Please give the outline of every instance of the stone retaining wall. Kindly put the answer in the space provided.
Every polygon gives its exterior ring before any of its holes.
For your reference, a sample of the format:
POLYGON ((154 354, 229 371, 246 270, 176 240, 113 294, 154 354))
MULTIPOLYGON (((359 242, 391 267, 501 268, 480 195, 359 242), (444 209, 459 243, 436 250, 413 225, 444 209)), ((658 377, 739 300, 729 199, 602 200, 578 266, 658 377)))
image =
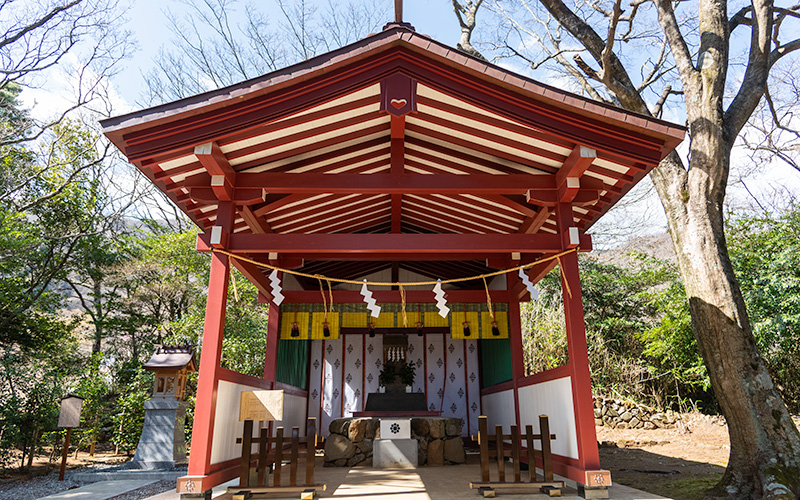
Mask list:
MULTIPOLYGON (((372 459, 374 439, 380 439, 379 418, 339 418, 332 421, 329 427, 330 434, 325 442, 324 466, 348 467, 362 464, 372 459)), ((434 417, 432 418, 411 418, 412 438, 418 440, 418 464, 436 466, 465 463, 466 458, 462 436, 462 419, 434 417)))
POLYGON ((595 397, 594 402, 595 425, 600 426, 607 426, 613 428, 655 429, 662 428, 674 428, 680 419, 680 415, 671 411, 661 412, 646 406, 609 398, 595 397))

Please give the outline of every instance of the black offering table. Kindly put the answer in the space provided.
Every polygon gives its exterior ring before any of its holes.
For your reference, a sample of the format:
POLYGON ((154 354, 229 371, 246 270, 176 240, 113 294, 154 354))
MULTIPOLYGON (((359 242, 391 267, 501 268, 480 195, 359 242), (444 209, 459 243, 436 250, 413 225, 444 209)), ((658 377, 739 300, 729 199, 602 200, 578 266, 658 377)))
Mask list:
POLYGON ((407 393, 387 392, 385 393, 369 393, 366 402, 365 411, 370 412, 392 412, 415 411, 427 411, 426 397, 424 393, 407 393))

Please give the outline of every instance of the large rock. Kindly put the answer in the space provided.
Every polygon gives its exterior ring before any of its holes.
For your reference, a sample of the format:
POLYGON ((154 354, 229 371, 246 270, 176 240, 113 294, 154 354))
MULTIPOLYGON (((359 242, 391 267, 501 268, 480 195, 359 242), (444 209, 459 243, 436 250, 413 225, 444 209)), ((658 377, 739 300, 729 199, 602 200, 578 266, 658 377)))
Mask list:
POLYGON ((427 419, 415 418, 417 419, 412 419, 411 424, 412 432, 418 436, 427 436, 430 431, 430 423, 427 419))
POLYGON ((444 441, 444 449, 443 454, 444 460, 458 464, 465 463, 466 458, 463 441, 460 437, 457 437, 444 441))
POLYGON ((359 442, 363 440, 365 436, 367 424, 367 421, 362 419, 356 419, 351 421, 348 430, 348 436, 351 442, 355 443, 359 442))
POLYGON ((444 447, 442 439, 434 439, 428 444, 427 455, 427 465, 432 466, 440 466, 444 465, 444 447))
POLYGON ((376 435, 379 429, 379 421, 376 419, 366 419, 366 426, 364 438, 367 439, 374 439, 377 437, 376 435))
POLYGON ((343 436, 336 434, 330 434, 325 442, 324 450, 326 462, 334 462, 339 463, 338 461, 342 459, 346 461, 354 456, 356 452, 356 448, 350 440, 343 436))
POLYGON ((446 423, 446 435, 449 437, 461 436, 462 432, 462 428, 463 424, 460 418, 449 418, 446 423))
POLYGON ((336 434, 344 436, 348 436, 348 431, 351 419, 347 418, 337 418, 332 421, 329 425, 329 434, 336 434))
POLYGON ((366 460, 366 455, 362 453, 358 453, 348 460, 347 465, 350 466, 358 465, 366 460))
POLYGON ((430 421, 430 434, 431 438, 436 439, 441 439, 446 436, 445 427, 445 423, 444 419, 434 419, 430 421))
POLYGON ((359 453, 363 453, 367 457, 372 456, 373 452, 373 440, 365 439, 355 444, 355 446, 359 453))

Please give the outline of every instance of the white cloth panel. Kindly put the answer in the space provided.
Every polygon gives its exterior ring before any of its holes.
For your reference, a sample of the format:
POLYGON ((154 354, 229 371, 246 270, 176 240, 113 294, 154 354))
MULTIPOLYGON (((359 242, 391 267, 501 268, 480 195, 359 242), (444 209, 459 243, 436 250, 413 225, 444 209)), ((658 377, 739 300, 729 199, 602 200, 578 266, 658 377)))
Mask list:
POLYGON ((379 374, 382 368, 383 360, 383 335, 377 335, 373 338, 367 337, 364 339, 366 343, 365 350, 365 361, 364 365, 365 373, 365 377, 364 381, 365 387, 364 392, 366 396, 370 393, 378 392, 379 383, 378 380, 379 374))
POLYGON ((466 360, 467 364, 467 388, 468 410, 468 420, 465 426, 470 435, 477 434, 478 430, 478 418, 481 414, 480 381, 478 345, 478 341, 474 339, 465 340, 467 356, 466 360))
POLYGON ((321 427, 321 407, 322 389, 321 385, 322 379, 323 358, 322 353, 323 340, 312 340, 311 345, 309 364, 309 378, 308 391, 309 395, 308 404, 308 417, 317 417, 318 433, 327 437, 328 432, 326 427, 321 427))
POLYGON ((427 353, 426 371, 427 383, 427 402, 429 411, 442 411, 443 416, 448 416, 444 409, 442 400, 444 388, 445 374, 445 366, 446 353, 444 345, 444 340, 445 334, 427 334, 425 337, 427 353))
POLYGON ((344 335, 345 353, 344 368, 345 366, 344 385, 344 417, 351 417, 353 412, 361 411, 362 407, 362 400, 364 397, 362 383, 364 371, 363 356, 363 344, 365 336, 352 334, 348 335, 344 335))
POLYGON ((325 370, 323 384, 323 398, 322 418, 320 423, 324 435, 328 434, 327 430, 332 420, 341 417, 342 403, 342 390, 343 372, 342 351, 343 341, 340 339, 333 339, 329 340, 324 340, 324 358, 323 369, 325 370))
POLYGON ((424 338, 415 334, 408 335, 407 362, 413 362, 415 366, 415 376, 414 383, 412 388, 413 392, 424 393, 425 389, 425 382, 426 372, 424 360, 425 358, 424 354, 425 344, 424 338))
POLYGON ((464 351, 464 340, 446 337, 445 343, 446 357, 446 374, 444 402, 442 412, 442 416, 453 418, 461 418, 462 422, 462 435, 467 436, 467 406, 464 351))

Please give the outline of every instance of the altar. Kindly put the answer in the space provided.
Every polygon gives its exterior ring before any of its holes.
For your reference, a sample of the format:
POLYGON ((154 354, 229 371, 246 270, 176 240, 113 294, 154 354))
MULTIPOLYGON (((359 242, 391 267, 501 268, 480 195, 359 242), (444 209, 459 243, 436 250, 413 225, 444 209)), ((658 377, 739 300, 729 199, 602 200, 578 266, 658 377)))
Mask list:
MULTIPOLYGON (((345 418, 335 419, 331 424, 324 448, 324 456, 325 466, 348 467, 362 465, 374 465, 375 444, 389 438, 393 430, 382 428, 382 421, 394 423, 399 417, 389 416, 387 417, 345 418)), ((400 438, 415 440, 416 463, 404 466, 436 466, 462 464, 466 459, 460 419, 443 417, 400 417, 409 422, 409 438, 400 438)), ((399 434, 403 429, 396 429, 399 434)))

